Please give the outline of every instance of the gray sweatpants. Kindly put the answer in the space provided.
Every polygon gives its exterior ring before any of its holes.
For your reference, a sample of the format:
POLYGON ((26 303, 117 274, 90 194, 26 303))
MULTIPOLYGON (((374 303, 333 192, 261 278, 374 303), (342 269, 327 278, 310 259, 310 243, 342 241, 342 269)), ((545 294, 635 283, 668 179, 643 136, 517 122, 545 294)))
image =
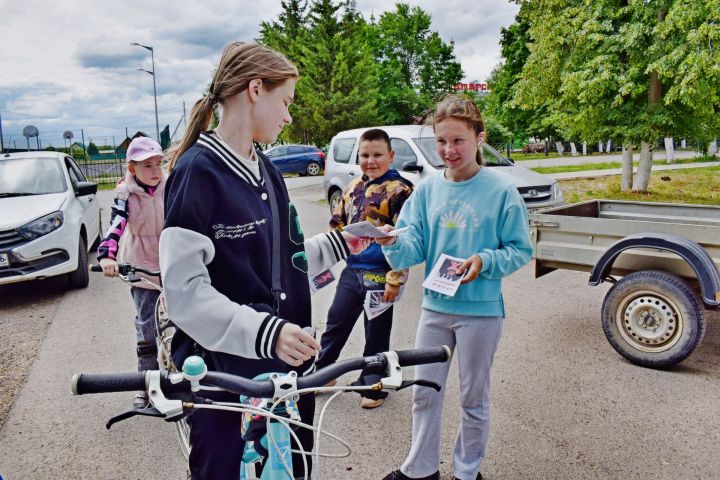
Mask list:
MULTIPOLYGON (((416 348, 446 344, 457 354, 460 385, 462 415, 453 453, 454 463, 454 475, 461 480, 474 480, 482 463, 490 427, 490 402, 489 397, 490 371, 502 331, 503 318, 451 315, 422 309, 416 340, 416 348)), ((400 470, 411 478, 428 476, 439 470, 439 464, 443 400, 450 362, 416 366, 415 377, 434 381, 443 387, 440 392, 424 387, 413 387, 413 407, 412 444, 408 456, 400 470)))

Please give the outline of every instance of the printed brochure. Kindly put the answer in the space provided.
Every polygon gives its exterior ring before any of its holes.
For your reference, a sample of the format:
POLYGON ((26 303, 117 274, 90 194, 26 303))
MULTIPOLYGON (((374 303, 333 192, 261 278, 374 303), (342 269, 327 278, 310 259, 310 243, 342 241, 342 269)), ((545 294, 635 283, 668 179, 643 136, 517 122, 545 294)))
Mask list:
POLYGON ((454 296, 459 286, 461 281, 465 274, 457 274, 456 272, 460 266, 464 263, 465 259, 450 256, 442 253, 438 260, 433 267, 429 275, 421 285, 425 288, 449 296, 454 296))

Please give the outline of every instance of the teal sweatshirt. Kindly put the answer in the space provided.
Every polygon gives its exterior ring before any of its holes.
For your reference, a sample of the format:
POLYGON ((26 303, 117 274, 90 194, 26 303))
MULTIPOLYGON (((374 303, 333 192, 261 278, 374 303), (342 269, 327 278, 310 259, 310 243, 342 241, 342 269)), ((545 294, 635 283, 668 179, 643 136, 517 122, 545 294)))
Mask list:
POLYGON ((501 289, 501 279, 522 267, 530 260, 532 252, 526 207, 515 186, 502 175, 490 168, 484 167, 473 177, 463 182, 451 182, 441 173, 421 182, 403 206, 396 227, 410 227, 399 235, 395 244, 382 249, 392 269, 404 269, 425 261, 425 279, 442 253, 464 259, 478 253, 482 261, 482 269, 477 279, 459 287, 454 298, 425 289, 423 307, 430 310, 450 314, 482 316, 504 316, 505 312, 501 289))

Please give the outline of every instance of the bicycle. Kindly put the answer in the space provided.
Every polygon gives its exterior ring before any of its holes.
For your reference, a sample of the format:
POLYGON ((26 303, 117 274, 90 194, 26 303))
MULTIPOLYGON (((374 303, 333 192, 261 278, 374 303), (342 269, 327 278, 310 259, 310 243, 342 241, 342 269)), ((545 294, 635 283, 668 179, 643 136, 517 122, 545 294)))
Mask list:
POLYGON ((269 373, 253 380, 226 373, 208 371, 202 358, 195 356, 187 358, 181 372, 173 372, 156 370, 141 372, 98 374, 74 374, 72 380, 72 391, 75 395, 146 390, 150 399, 150 407, 142 410, 132 410, 111 418, 105 425, 108 429, 115 423, 137 415, 156 417, 171 422, 178 422, 194 409, 228 410, 243 413, 242 431, 246 444, 242 457, 241 480, 249 479, 255 463, 265 459, 260 480, 293 480, 292 453, 300 453, 303 459, 305 480, 309 479, 307 457, 313 455, 314 478, 320 478, 320 457, 342 458, 352 453, 349 446, 340 438, 321 429, 328 406, 337 396, 346 391, 381 390, 399 390, 415 385, 441 390, 440 386, 422 379, 404 380, 401 367, 448 361, 451 355, 450 349, 445 345, 431 348, 386 352, 375 355, 344 360, 328 366, 304 377, 298 377, 295 371, 287 373, 269 373), (302 393, 335 392, 327 401, 320 412, 317 427, 301 422, 294 404, 302 393), (369 386, 342 386, 324 387, 329 381, 349 372, 363 370, 385 374, 379 383, 369 386), (315 432, 315 444, 312 452, 305 452, 291 426, 308 428, 315 432), (321 454, 319 447, 321 434, 342 444, 347 451, 341 454, 321 454), (240 396, 239 402, 214 402, 201 397, 202 390, 229 392, 240 396), (289 448, 293 437, 301 450, 294 451, 289 448))
MULTIPOLYGON (((130 285, 142 283, 158 290, 160 294, 155 306, 155 337, 158 365, 161 371, 175 373, 179 372, 172 360, 171 349, 171 343, 175 331, 175 327, 170 320, 167 311, 165 297, 161 286, 138 275, 140 273, 161 279, 161 272, 148 270, 125 263, 118 263, 118 278, 130 285)), ((188 460, 191 448, 189 426, 184 418, 174 423, 184 457, 188 460)), ((91 272, 103 272, 101 265, 91 265, 89 268, 91 272)))

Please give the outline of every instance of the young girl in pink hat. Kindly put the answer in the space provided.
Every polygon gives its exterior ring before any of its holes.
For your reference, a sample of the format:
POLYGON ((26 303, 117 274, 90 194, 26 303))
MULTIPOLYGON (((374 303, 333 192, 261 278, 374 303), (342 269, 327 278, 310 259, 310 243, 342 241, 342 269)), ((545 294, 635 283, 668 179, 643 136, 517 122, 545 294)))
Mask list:
MULTIPOLYGON (((161 146, 149 137, 138 137, 131 142, 126 153, 127 175, 116 185, 114 202, 112 206, 110 227, 98 249, 98 259, 105 275, 114 278, 118 273, 118 260, 151 271, 159 271, 159 239, 164 225, 164 192, 166 176, 161 167, 163 156, 161 146)), ((135 322, 137 345, 138 371, 158 369, 155 337, 154 313, 157 300, 160 292, 143 281, 130 288, 136 311, 135 322)), ((133 403, 134 408, 144 408, 147 403, 146 392, 139 392, 133 403)), ((146 278, 157 284, 158 278, 146 278)))

